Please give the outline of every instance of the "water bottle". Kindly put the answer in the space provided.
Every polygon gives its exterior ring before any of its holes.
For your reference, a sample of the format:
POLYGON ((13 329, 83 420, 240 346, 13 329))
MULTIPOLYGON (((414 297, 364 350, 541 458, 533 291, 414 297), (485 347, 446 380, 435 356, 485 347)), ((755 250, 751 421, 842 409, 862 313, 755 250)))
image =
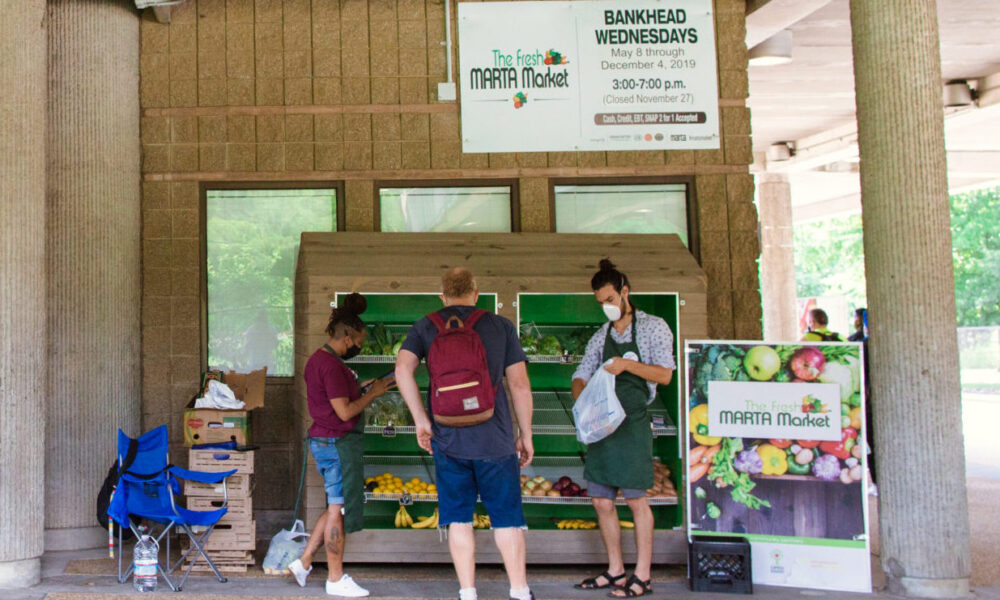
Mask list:
POLYGON ((158 576, 158 545, 155 539, 148 534, 148 528, 141 525, 138 529, 140 537, 134 548, 133 561, 133 578, 135 590, 141 593, 156 591, 158 576))

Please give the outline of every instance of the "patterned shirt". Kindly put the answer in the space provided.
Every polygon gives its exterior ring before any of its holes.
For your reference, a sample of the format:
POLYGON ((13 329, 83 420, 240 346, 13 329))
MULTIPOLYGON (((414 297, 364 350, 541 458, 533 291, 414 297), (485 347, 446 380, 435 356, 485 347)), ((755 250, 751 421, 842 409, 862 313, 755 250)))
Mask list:
MULTIPOLYGON (((661 318, 639 310, 635 311, 637 339, 641 362, 670 369, 676 369, 673 353, 673 335, 667 323, 661 318)), ((580 364, 574 373, 572 378, 588 381, 602 364, 604 345, 610 323, 605 323, 590 339, 580 364)), ((631 342, 631 324, 623 334, 612 328, 611 337, 617 343, 631 342)), ((655 398, 657 383, 646 381, 650 391, 650 402, 655 398)))

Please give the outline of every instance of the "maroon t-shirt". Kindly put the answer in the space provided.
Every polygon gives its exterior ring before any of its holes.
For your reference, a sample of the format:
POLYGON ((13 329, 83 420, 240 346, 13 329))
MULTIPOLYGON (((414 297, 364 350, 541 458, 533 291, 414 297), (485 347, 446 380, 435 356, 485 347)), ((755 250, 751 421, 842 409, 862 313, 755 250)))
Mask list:
POLYGON ((358 400, 360 393, 356 373, 352 370, 338 357, 320 348, 308 359, 304 371, 304 377, 307 389, 308 410, 314 422, 309 431, 309 437, 340 438, 354 428, 360 420, 361 414, 345 423, 335 412, 330 401, 334 398, 345 397, 351 402, 358 400))

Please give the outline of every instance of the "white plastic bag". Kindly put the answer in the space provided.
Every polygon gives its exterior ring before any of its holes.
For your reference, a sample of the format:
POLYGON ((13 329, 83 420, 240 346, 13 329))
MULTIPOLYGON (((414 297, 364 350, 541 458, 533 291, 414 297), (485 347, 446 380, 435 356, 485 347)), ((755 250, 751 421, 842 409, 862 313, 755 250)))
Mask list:
POLYGON ((609 436, 619 427, 626 417, 625 413, 615 392, 615 376, 605 369, 603 364, 591 378, 573 406, 573 415, 577 432, 577 439, 584 444, 592 444, 609 436))
POLYGON ((262 567, 267 574, 279 574, 284 572, 290 563, 302 556, 307 542, 305 538, 309 537, 302 520, 296 520, 292 528, 279 531, 271 540, 267 553, 262 563, 262 567))

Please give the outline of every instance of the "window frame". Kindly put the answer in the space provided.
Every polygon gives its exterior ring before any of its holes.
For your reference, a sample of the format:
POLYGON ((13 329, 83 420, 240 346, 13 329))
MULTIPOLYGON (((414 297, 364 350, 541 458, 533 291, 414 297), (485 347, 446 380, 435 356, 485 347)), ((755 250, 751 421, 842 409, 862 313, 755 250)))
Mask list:
MULTIPOLYGON (((200 259, 199 263, 200 297, 200 341, 201 345, 199 356, 202 373, 208 369, 208 306, 207 273, 207 191, 222 190, 269 190, 292 189, 335 189, 335 202, 336 232, 345 231, 345 219, 344 182, 340 180, 329 180, 314 181, 199 181, 199 213, 200 259)), ((296 376, 276 376, 268 375, 266 379, 268 384, 292 385, 296 376)))
MULTIPOLYGON (((432 179, 410 180, 375 180, 373 187, 373 200, 374 230, 382 233, 381 222, 381 205, 380 191, 384 188, 459 188, 482 187, 508 187, 510 191, 510 208, 511 228, 509 232, 501 233, 517 233, 521 232, 520 213, 519 180, 510 178, 491 179, 487 178, 476 178, 472 179, 432 179)), ((426 232, 412 232, 416 233, 428 233, 426 232)))
POLYGON ((685 206, 687 215, 688 241, 688 250, 701 265, 700 242, 698 220, 698 206, 695 188, 695 176, 638 176, 636 177, 586 177, 550 178, 548 182, 549 186, 549 200, 550 232, 556 233, 556 209, 555 188, 561 186, 653 185, 664 184, 683 184, 685 188, 685 206))

